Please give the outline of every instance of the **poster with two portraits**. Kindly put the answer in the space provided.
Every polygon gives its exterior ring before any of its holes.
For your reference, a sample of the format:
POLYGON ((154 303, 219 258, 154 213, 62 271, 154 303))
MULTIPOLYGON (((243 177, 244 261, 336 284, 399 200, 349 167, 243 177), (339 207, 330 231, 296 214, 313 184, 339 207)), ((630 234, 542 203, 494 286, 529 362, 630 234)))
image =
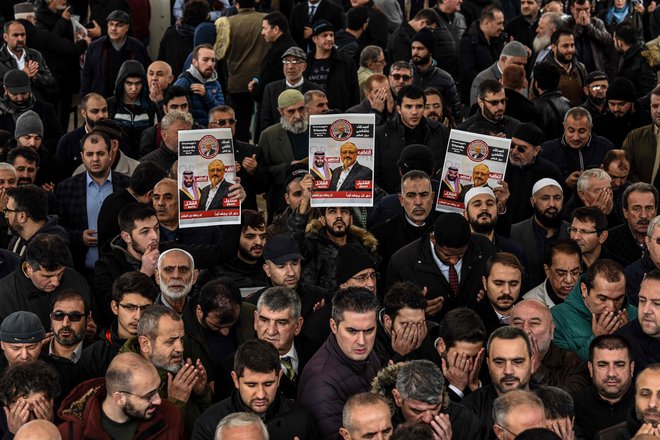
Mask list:
POLYGON ((309 122, 309 172, 314 179, 311 197, 311 207, 372 207, 374 190, 374 156, 375 114, 339 114, 337 115, 311 115, 309 122))
POLYGON ((487 187, 494 189, 501 185, 497 182, 504 180, 507 163, 510 150, 511 140, 503 138, 452 129, 449 138, 444 162, 441 174, 441 181, 437 197, 436 210, 446 212, 457 212, 462 214, 465 208, 464 203, 465 194, 473 187, 487 187))
POLYGON ((184 228, 233 224, 241 224, 241 209, 240 200, 229 198, 229 187, 234 184, 236 175, 236 167, 231 129, 226 128, 218 129, 192 130, 178 131, 178 165, 179 213, 179 227, 184 228))

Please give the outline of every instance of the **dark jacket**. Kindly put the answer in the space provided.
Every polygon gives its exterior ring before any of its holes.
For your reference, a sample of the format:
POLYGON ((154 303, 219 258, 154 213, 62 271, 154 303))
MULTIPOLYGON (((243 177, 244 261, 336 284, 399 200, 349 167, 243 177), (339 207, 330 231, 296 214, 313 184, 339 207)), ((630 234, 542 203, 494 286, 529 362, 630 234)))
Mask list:
POLYGON ((390 36, 387 49, 387 55, 389 63, 391 64, 397 61, 408 61, 411 57, 411 47, 412 39, 416 33, 415 31, 405 19, 401 24, 390 36))
POLYGON ((649 111, 633 111, 621 117, 616 117, 609 111, 593 120, 593 132, 607 139, 613 143, 616 148, 621 148, 628 134, 633 130, 647 125, 651 123, 649 111))
POLYGON ((636 43, 623 53, 619 64, 618 73, 618 77, 624 77, 632 81, 635 86, 636 97, 640 98, 649 94, 657 84, 657 77, 656 73, 642 53, 645 48, 642 43, 636 43))
POLYGON ((574 403, 575 411, 575 422, 580 428, 586 439, 592 439, 597 438, 596 434, 600 431, 626 421, 629 413, 634 407, 635 398, 634 383, 630 387, 618 402, 613 404, 601 398, 593 385, 582 389, 571 394, 574 403))
POLYGON ((615 260, 619 262, 622 266, 627 267, 642 257, 644 247, 638 243, 631 230, 627 222, 623 224, 610 229, 608 237, 604 245, 613 256, 615 260))
MULTIPOLYGON (((69 232, 70 248, 73 255, 76 267, 84 267, 85 256, 88 248, 83 244, 82 237, 83 233, 88 227, 88 223, 86 197, 86 180, 87 172, 70 177, 57 186, 56 195, 57 212, 60 224, 69 232)), ((112 187, 112 193, 117 192, 127 187, 129 182, 129 178, 122 174, 111 171, 112 187)))
POLYGON ((117 332, 118 325, 116 320, 111 324, 110 328, 101 334, 101 338, 90 345, 84 348, 80 359, 77 363, 80 375, 86 380, 105 376, 107 369, 111 362, 118 353, 121 347, 126 343, 126 339, 121 339, 117 332))
POLYGON ((139 61, 143 66, 146 72, 150 63, 150 59, 148 54, 141 42, 132 37, 128 37, 124 45, 117 55, 120 61, 116 67, 117 71, 112 71, 111 66, 108 61, 109 57, 108 51, 115 51, 108 36, 103 36, 92 42, 88 47, 86 52, 82 75, 81 97, 91 92, 95 92, 100 94, 105 97, 111 96, 114 91, 112 87, 108 87, 113 84, 120 66, 125 61, 130 59, 139 61))
POLYGON ((127 106, 124 101, 124 81, 129 77, 138 77, 142 79, 142 84, 149 84, 146 75, 139 62, 131 60, 124 62, 119 70, 115 83, 114 95, 107 100, 108 108, 108 117, 115 120, 122 128, 129 141, 128 143, 119 142, 123 152, 132 158, 137 157, 139 149, 139 141, 141 133, 149 127, 157 123, 157 119, 158 109, 155 103, 150 100, 149 95, 149 88, 143 86, 137 100, 134 104, 127 106))
POLYGON ((533 122, 539 125, 542 121, 541 117, 535 107, 533 102, 520 93, 512 89, 505 88, 505 94, 507 101, 505 111, 505 115, 518 120, 523 123, 528 122, 533 122))
POLYGON ((80 155, 80 141, 87 133, 85 125, 68 132, 59 138, 55 155, 57 159, 61 164, 66 175, 71 176, 76 168, 82 163, 80 155))
POLYGON ((520 222, 530 217, 535 213, 529 201, 531 189, 536 182, 543 178, 551 178, 559 182, 561 181, 561 173, 555 164, 548 160, 538 155, 532 163, 523 167, 513 165, 509 162, 506 167, 505 180, 509 186, 510 196, 507 202, 507 214, 513 224, 520 222))
MULTIPOLYGON (((284 91, 288 89, 285 78, 280 80, 276 80, 268 84, 264 85, 261 98, 260 121, 260 132, 280 121, 281 116, 279 112, 277 103, 279 95, 284 91)), ((304 79, 303 84, 297 89, 303 94, 310 90, 319 90, 324 91, 323 87, 313 82, 304 79)))
POLYGON ((24 274, 22 266, 18 266, 13 272, 0 280, 0 292, 2 292, 2 300, 0 304, 0 322, 13 312, 21 310, 35 313, 40 319, 45 328, 51 328, 50 314, 52 309, 52 301, 61 293, 68 290, 74 290, 78 292, 84 297, 88 304, 93 304, 88 283, 82 276, 70 268, 65 268, 59 285, 53 292, 46 292, 38 289, 28 277, 24 274))
POLYGON ((263 94, 266 86, 271 83, 285 78, 282 66, 282 56, 287 49, 297 45, 291 36, 288 32, 283 34, 270 46, 266 55, 262 60, 261 65, 261 70, 258 82, 252 92, 252 97, 257 103, 261 103, 263 94))
POLYGON ((504 133, 507 138, 511 138, 515 129, 520 123, 517 119, 504 115, 502 119, 497 121, 493 121, 488 119, 483 116, 481 111, 479 110, 476 114, 468 118, 456 127, 458 130, 469 131, 482 134, 488 134, 492 133, 496 134, 500 133, 504 133), (484 129, 488 129, 488 133, 484 133, 484 129))
POLYGON ((645 333, 641 327, 639 320, 633 320, 618 330, 616 334, 627 339, 632 348, 632 357, 635 362, 635 369, 634 373, 635 377, 649 365, 660 362, 660 341, 656 338, 650 336, 645 333))
MULTIPOLYGON (((31 48, 25 47, 25 62, 34 61, 38 63, 38 71, 36 76, 30 80, 32 93, 38 98, 52 102, 57 95, 57 83, 42 54, 37 50, 31 48)), ((18 69, 18 65, 14 57, 10 53, 6 43, 0 49, 0 78, 2 78, 8 71, 18 69)), ((3 81, 0 81, 0 84, 4 85, 3 81)))
POLYGON ((375 125, 378 126, 384 124, 391 114, 387 110, 387 106, 385 106, 382 112, 372 108, 371 104, 368 98, 364 98, 360 103, 346 110, 346 113, 350 113, 375 114, 375 125))
MULTIPOLYGON (((319 438, 319 434, 315 420, 307 409, 294 401, 278 395, 261 419, 266 425, 271 440, 289 440, 297 437, 301 440, 314 440, 319 438)), ((230 397, 212 406, 199 417, 195 425, 191 438, 193 440, 213 440, 215 436, 215 429, 220 420, 231 413, 242 412, 249 412, 238 393, 235 389, 230 397)))
POLYGON ((422 238, 418 239, 402 248, 392 256, 387 272, 387 282, 388 286, 400 281, 411 281, 422 287, 428 288, 428 299, 433 299, 439 296, 446 297, 442 309, 432 319, 438 323, 448 311, 458 307, 467 307, 474 308, 477 304, 477 292, 483 288, 482 277, 484 273, 486 261, 497 251, 494 245, 484 236, 473 234, 470 238, 467 250, 462 259, 461 271, 459 275, 460 283, 460 293, 456 297, 452 292, 449 282, 441 272, 433 257, 429 234, 425 234, 422 238))
POLYGON ((563 122, 565 113, 572 107, 571 103, 567 98, 563 96, 559 90, 554 90, 545 92, 534 101, 534 108, 540 113, 542 124, 538 125, 543 131, 546 139, 552 139, 561 137, 564 132, 563 122))
POLYGON ((402 150, 408 145, 414 143, 422 143, 430 148, 434 155, 436 172, 441 170, 444 163, 447 142, 449 135, 448 129, 441 124, 423 117, 416 130, 420 139, 406 139, 406 133, 412 131, 406 128, 397 114, 382 125, 376 128, 375 142, 380 152, 375 157, 374 174, 376 184, 389 194, 397 193, 400 187, 400 176, 397 164, 402 150))
POLYGON ((424 89, 431 86, 441 92, 443 102, 450 106, 455 120, 460 121, 463 119, 462 114, 462 108, 460 99, 455 82, 451 75, 446 71, 438 67, 436 62, 433 58, 431 65, 426 72, 422 73, 416 65, 411 64, 413 75, 413 80, 414 84, 424 89))
MULTIPOLYGON (((343 111, 354 105, 358 104, 360 100, 359 88, 357 76, 357 69, 352 60, 339 52, 333 47, 330 57, 331 63, 325 86, 325 91, 328 98, 328 104, 330 108, 343 111)), ((304 75, 307 78, 314 62, 314 53, 308 56, 307 69, 304 75)), ((307 4, 302 4, 306 8, 307 4)))
POLYGON ((580 46, 584 39, 584 44, 588 44, 592 53, 594 65, 586 67, 590 70, 597 69, 595 70, 605 71, 605 66, 608 55, 606 51, 611 50, 613 42, 612 37, 605 28, 603 21, 596 17, 591 17, 591 23, 587 26, 577 25, 573 16, 569 16, 564 22, 565 27, 574 33, 576 53, 577 57, 584 63, 584 54, 580 53, 580 46))
POLYGON ((220 277, 228 277, 232 279, 238 288, 242 288, 264 286, 268 286, 270 283, 269 279, 265 274, 263 270, 263 259, 253 264, 247 263, 237 257, 230 261, 215 266, 200 273, 197 284, 199 286, 203 286, 207 282, 220 277))
POLYGON ((481 423, 482 431, 484 439, 496 439, 493 429, 493 424, 492 409, 494 401, 498 396, 494 386, 495 385, 489 384, 478 389, 466 396, 466 397, 460 402, 475 414, 481 423))
POLYGON ((371 382, 381 366, 376 353, 372 351, 366 361, 354 361, 348 358, 341 350, 334 335, 330 335, 319 351, 312 358, 305 367, 300 380, 298 390, 298 402, 310 410, 316 419, 319 427, 320 434, 317 438, 326 440, 337 439, 338 428, 342 426, 342 410, 345 403, 352 395, 369 390, 371 382))
MULTIPOLYGON (((102 404, 107 394, 104 378, 96 378, 81 384, 70 393, 63 402, 57 414, 63 422, 59 426, 60 433, 65 440, 79 440, 88 439, 109 440, 113 439, 103 428, 102 404)), ((176 406, 164 399, 157 407, 151 419, 139 421, 137 427, 134 438, 139 439, 178 440, 183 438, 183 423, 181 415, 176 406)))
POLYGON ((46 148, 50 151, 54 151, 60 138, 63 133, 61 128, 53 105, 48 102, 37 99, 32 96, 25 106, 17 107, 12 103, 8 96, 4 95, 0 100, 0 130, 4 130, 8 131, 13 135, 15 133, 16 121, 20 115, 29 110, 32 110, 38 114, 43 124, 44 129, 42 146, 46 148))
POLYGON ((489 43, 479 28, 479 21, 474 21, 469 28, 463 35, 461 41, 459 55, 460 59, 461 97, 462 102, 469 102, 470 91, 472 83, 477 74, 491 66, 494 62, 498 60, 505 43, 503 36, 493 40, 489 43))
MULTIPOLYGON (((30 239, 26 240, 22 239, 19 235, 13 235, 9 243, 8 248, 10 250, 20 257, 24 257, 27 245, 36 237, 43 234, 48 234, 60 236, 68 245, 69 239, 67 231, 62 227, 58 225, 58 220, 57 216, 49 215, 46 220, 46 222, 30 239)), ((74 264, 72 260, 70 264, 74 264)))
POLYGON ((151 152, 140 158, 140 162, 150 161, 155 163, 168 172, 174 163, 178 158, 177 152, 173 152, 161 141, 159 148, 151 152))
POLYGON ((604 429, 595 435, 594 440, 629 440, 635 437, 637 433, 642 426, 643 422, 637 419, 635 410, 634 408, 629 411, 625 420, 617 424, 604 429))
POLYGON ((191 53, 194 47, 194 34, 195 28, 187 24, 176 24, 178 25, 168 27, 160 40, 157 59, 165 62, 172 67, 172 75, 176 78, 182 73, 187 56, 191 53))
POLYGON ((538 12, 537 19, 530 23, 523 15, 519 15, 511 20, 511 17, 507 17, 510 21, 506 24, 505 31, 513 40, 517 41, 530 48, 533 48, 533 41, 536 36, 536 31, 538 24, 538 19, 542 15, 538 12))
POLYGON ((574 352, 561 348, 552 343, 548 351, 541 361, 541 365, 534 373, 531 378, 531 383, 538 385, 551 386, 558 387, 569 393, 580 390, 588 386, 591 382, 589 371, 585 362, 580 359, 574 352))
POLYGON ((638 306, 640 286, 645 274, 657 268, 646 248, 643 252, 642 257, 631 264, 624 269, 626 284, 626 294, 630 303, 636 306, 638 306))
POLYGON ((309 18, 308 3, 297 3, 291 10, 291 14, 289 18, 291 37, 296 41, 297 45, 307 51, 310 45, 313 46, 311 39, 304 39, 304 27, 311 27, 311 23, 320 20, 327 20, 332 24, 335 30, 346 28, 346 16, 341 6, 334 1, 324 2, 322 1, 318 3, 311 22, 309 18))
MULTIPOLYGON (((590 140, 581 149, 575 149, 566 144, 562 134, 562 137, 547 141, 542 144, 542 156, 556 165, 560 169, 562 176, 562 180, 558 182, 565 187, 565 180, 573 171, 583 171, 590 168, 599 167, 606 153, 615 147, 609 140, 600 136, 592 134, 590 140)), ((564 192, 566 197, 566 187, 564 192)))
MULTIPOLYGON (((328 238, 326 230, 318 220, 313 220, 308 227, 309 212, 301 216, 296 208, 287 221, 287 231, 298 241, 303 258, 303 267, 300 281, 305 284, 321 287, 334 292, 337 287, 336 280, 336 261, 339 248, 335 243, 328 238)), ((376 250, 377 242, 371 234, 363 229, 353 226, 348 233, 348 242, 360 244, 377 262, 376 250)))

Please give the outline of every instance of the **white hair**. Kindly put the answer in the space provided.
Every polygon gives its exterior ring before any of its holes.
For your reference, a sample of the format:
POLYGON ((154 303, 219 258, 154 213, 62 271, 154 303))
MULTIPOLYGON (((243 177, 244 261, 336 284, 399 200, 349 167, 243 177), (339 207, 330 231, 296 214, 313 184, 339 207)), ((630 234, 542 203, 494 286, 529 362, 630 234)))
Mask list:
POLYGON ((256 414, 244 412, 235 412, 224 417, 218 424, 215 433, 215 440, 223 440, 223 435, 222 431, 226 428, 256 425, 260 430, 262 435, 262 439, 252 438, 245 440, 269 440, 269 435, 266 427, 263 421, 256 414))

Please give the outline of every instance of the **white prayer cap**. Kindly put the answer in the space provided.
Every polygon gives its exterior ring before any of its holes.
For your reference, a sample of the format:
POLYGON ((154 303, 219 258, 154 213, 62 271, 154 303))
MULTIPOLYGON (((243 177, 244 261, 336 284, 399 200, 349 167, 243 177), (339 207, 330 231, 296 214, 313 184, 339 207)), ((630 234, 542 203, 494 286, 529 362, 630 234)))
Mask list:
POLYGON ((550 178, 542 178, 534 184, 532 191, 532 195, 536 194, 538 191, 548 186, 554 186, 560 189, 563 194, 563 189, 559 183, 555 180, 550 178))
POLYGON ((484 194, 491 196, 494 200, 496 198, 492 189, 486 186, 482 186, 480 187, 474 187, 467 191, 464 198, 464 204, 467 210, 467 206, 473 197, 484 194))

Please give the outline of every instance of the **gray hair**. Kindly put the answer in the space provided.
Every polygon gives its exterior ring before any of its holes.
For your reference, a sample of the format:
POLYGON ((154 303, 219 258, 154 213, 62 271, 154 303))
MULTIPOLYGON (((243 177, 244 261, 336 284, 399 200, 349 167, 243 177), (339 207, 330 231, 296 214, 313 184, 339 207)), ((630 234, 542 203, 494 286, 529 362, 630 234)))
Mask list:
POLYGON ((633 192, 648 193, 652 193, 654 197, 654 204, 657 210, 658 200, 658 190, 652 185, 648 183, 642 182, 637 182, 628 186, 624 191, 622 198, 622 205, 623 209, 628 209, 628 201, 629 195, 633 192))
POLYGON ((165 256, 173 252, 180 252, 186 256, 190 263, 190 270, 193 271, 195 270, 195 264, 193 256, 188 252, 180 248, 172 248, 160 254, 158 259, 157 266, 158 272, 162 271, 162 262, 165 256))
POLYGON ((556 30, 562 27, 563 23, 561 14, 560 14, 556 12, 546 12, 544 13, 543 13, 539 20, 539 21, 545 17, 547 17, 549 24, 553 26, 555 31, 556 30))
POLYGON ((611 178, 604 169, 597 168, 592 169, 588 169, 581 173, 577 181, 577 191, 585 191, 589 189, 589 180, 593 178, 600 180, 606 180, 611 183, 611 178))
POLYGON ((276 312, 291 308, 290 313, 290 317, 295 320, 301 317, 301 303, 300 298, 294 290, 285 287, 277 286, 266 289, 258 299, 256 308, 259 313, 264 306, 271 310, 276 312))
POLYGON ((494 423, 501 426, 506 426, 506 417, 514 411, 518 406, 527 405, 537 407, 545 415, 544 405, 541 399, 532 392, 523 390, 513 390, 496 398, 493 403, 492 411, 492 415, 494 423))
POLYGON ((215 433, 215 440, 223 440, 223 435, 222 431, 226 428, 239 427, 254 425, 258 427, 262 435, 262 439, 248 439, 251 440, 269 440, 269 435, 266 427, 264 423, 260 418, 260 417, 253 413, 241 412, 235 412, 224 417, 217 425, 215 433))
POLYGON ((307 106, 314 96, 318 96, 322 98, 327 98, 327 96, 323 91, 317 90, 310 90, 306 92, 305 92, 303 96, 304 96, 304 105, 307 106))
POLYGON ((15 177, 17 176, 15 168, 10 164, 6 162, 0 162, 0 171, 2 170, 6 170, 11 172, 14 176, 15 177))
POLYGON ((648 237, 652 237, 654 230, 657 226, 660 226, 660 215, 655 217, 649 222, 649 224, 647 230, 647 235, 648 237))
POLYGON ((189 113, 183 112, 176 110, 171 110, 165 114, 161 121, 161 130, 167 130, 174 122, 181 122, 185 124, 190 128, 192 128, 193 122, 193 116, 189 113))
POLYGON ((359 407, 374 406, 380 403, 386 407, 388 411, 388 418, 391 418, 391 413, 388 401, 384 397, 372 392, 362 392, 364 393, 355 394, 347 400, 344 406, 342 414, 342 424, 350 433, 351 429, 351 417, 354 410, 359 407))
POLYGON ((410 399, 420 401, 428 404, 435 405, 442 402, 444 391, 444 378, 439 367, 432 362, 427 360, 413 360, 403 364, 397 375, 396 386, 396 390, 403 399, 410 399))
POLYGON ((403 187, 404 183, 408 180, 428 180, 431 191, 433 190, 431 184, 431 180, 429 176, 426 172, 419 170, 412 170, 409 171, 401 177, 401 195, 403 192, 403 187))
POLYGON ((138 323, 137 330, 137 335, 146 337, 151 341, 155 341, 159 333, 159 324, 162 317, 167 316, 176 321, 180 321, 183 319, 174 310, 164 305, 153 305, 146 308, 138 323))
POLYGON ((365 47, 362 51, 360 55, 360 66, 367 68, 367 64, 371 61, 375 61, 383 52, 382 48, 374 45, 370 45, 365 47))
POLYGON ((588 110, 580 106, 576 106, 578 107, 573 107, 565 114, 563 122, 566 123, 569 117, 578 120, 586 117, 588 120, 588 124, 591 129, 593 125, 592 117, 588 110))
POLYGON ((218 112, 227 113, 231 113, 235 118, 235 113, 234 109, 230 106, 226 105, 218 105, 209 110, 208 115, 209 120, 213 118, 212 117, 213 113, 218 112))

